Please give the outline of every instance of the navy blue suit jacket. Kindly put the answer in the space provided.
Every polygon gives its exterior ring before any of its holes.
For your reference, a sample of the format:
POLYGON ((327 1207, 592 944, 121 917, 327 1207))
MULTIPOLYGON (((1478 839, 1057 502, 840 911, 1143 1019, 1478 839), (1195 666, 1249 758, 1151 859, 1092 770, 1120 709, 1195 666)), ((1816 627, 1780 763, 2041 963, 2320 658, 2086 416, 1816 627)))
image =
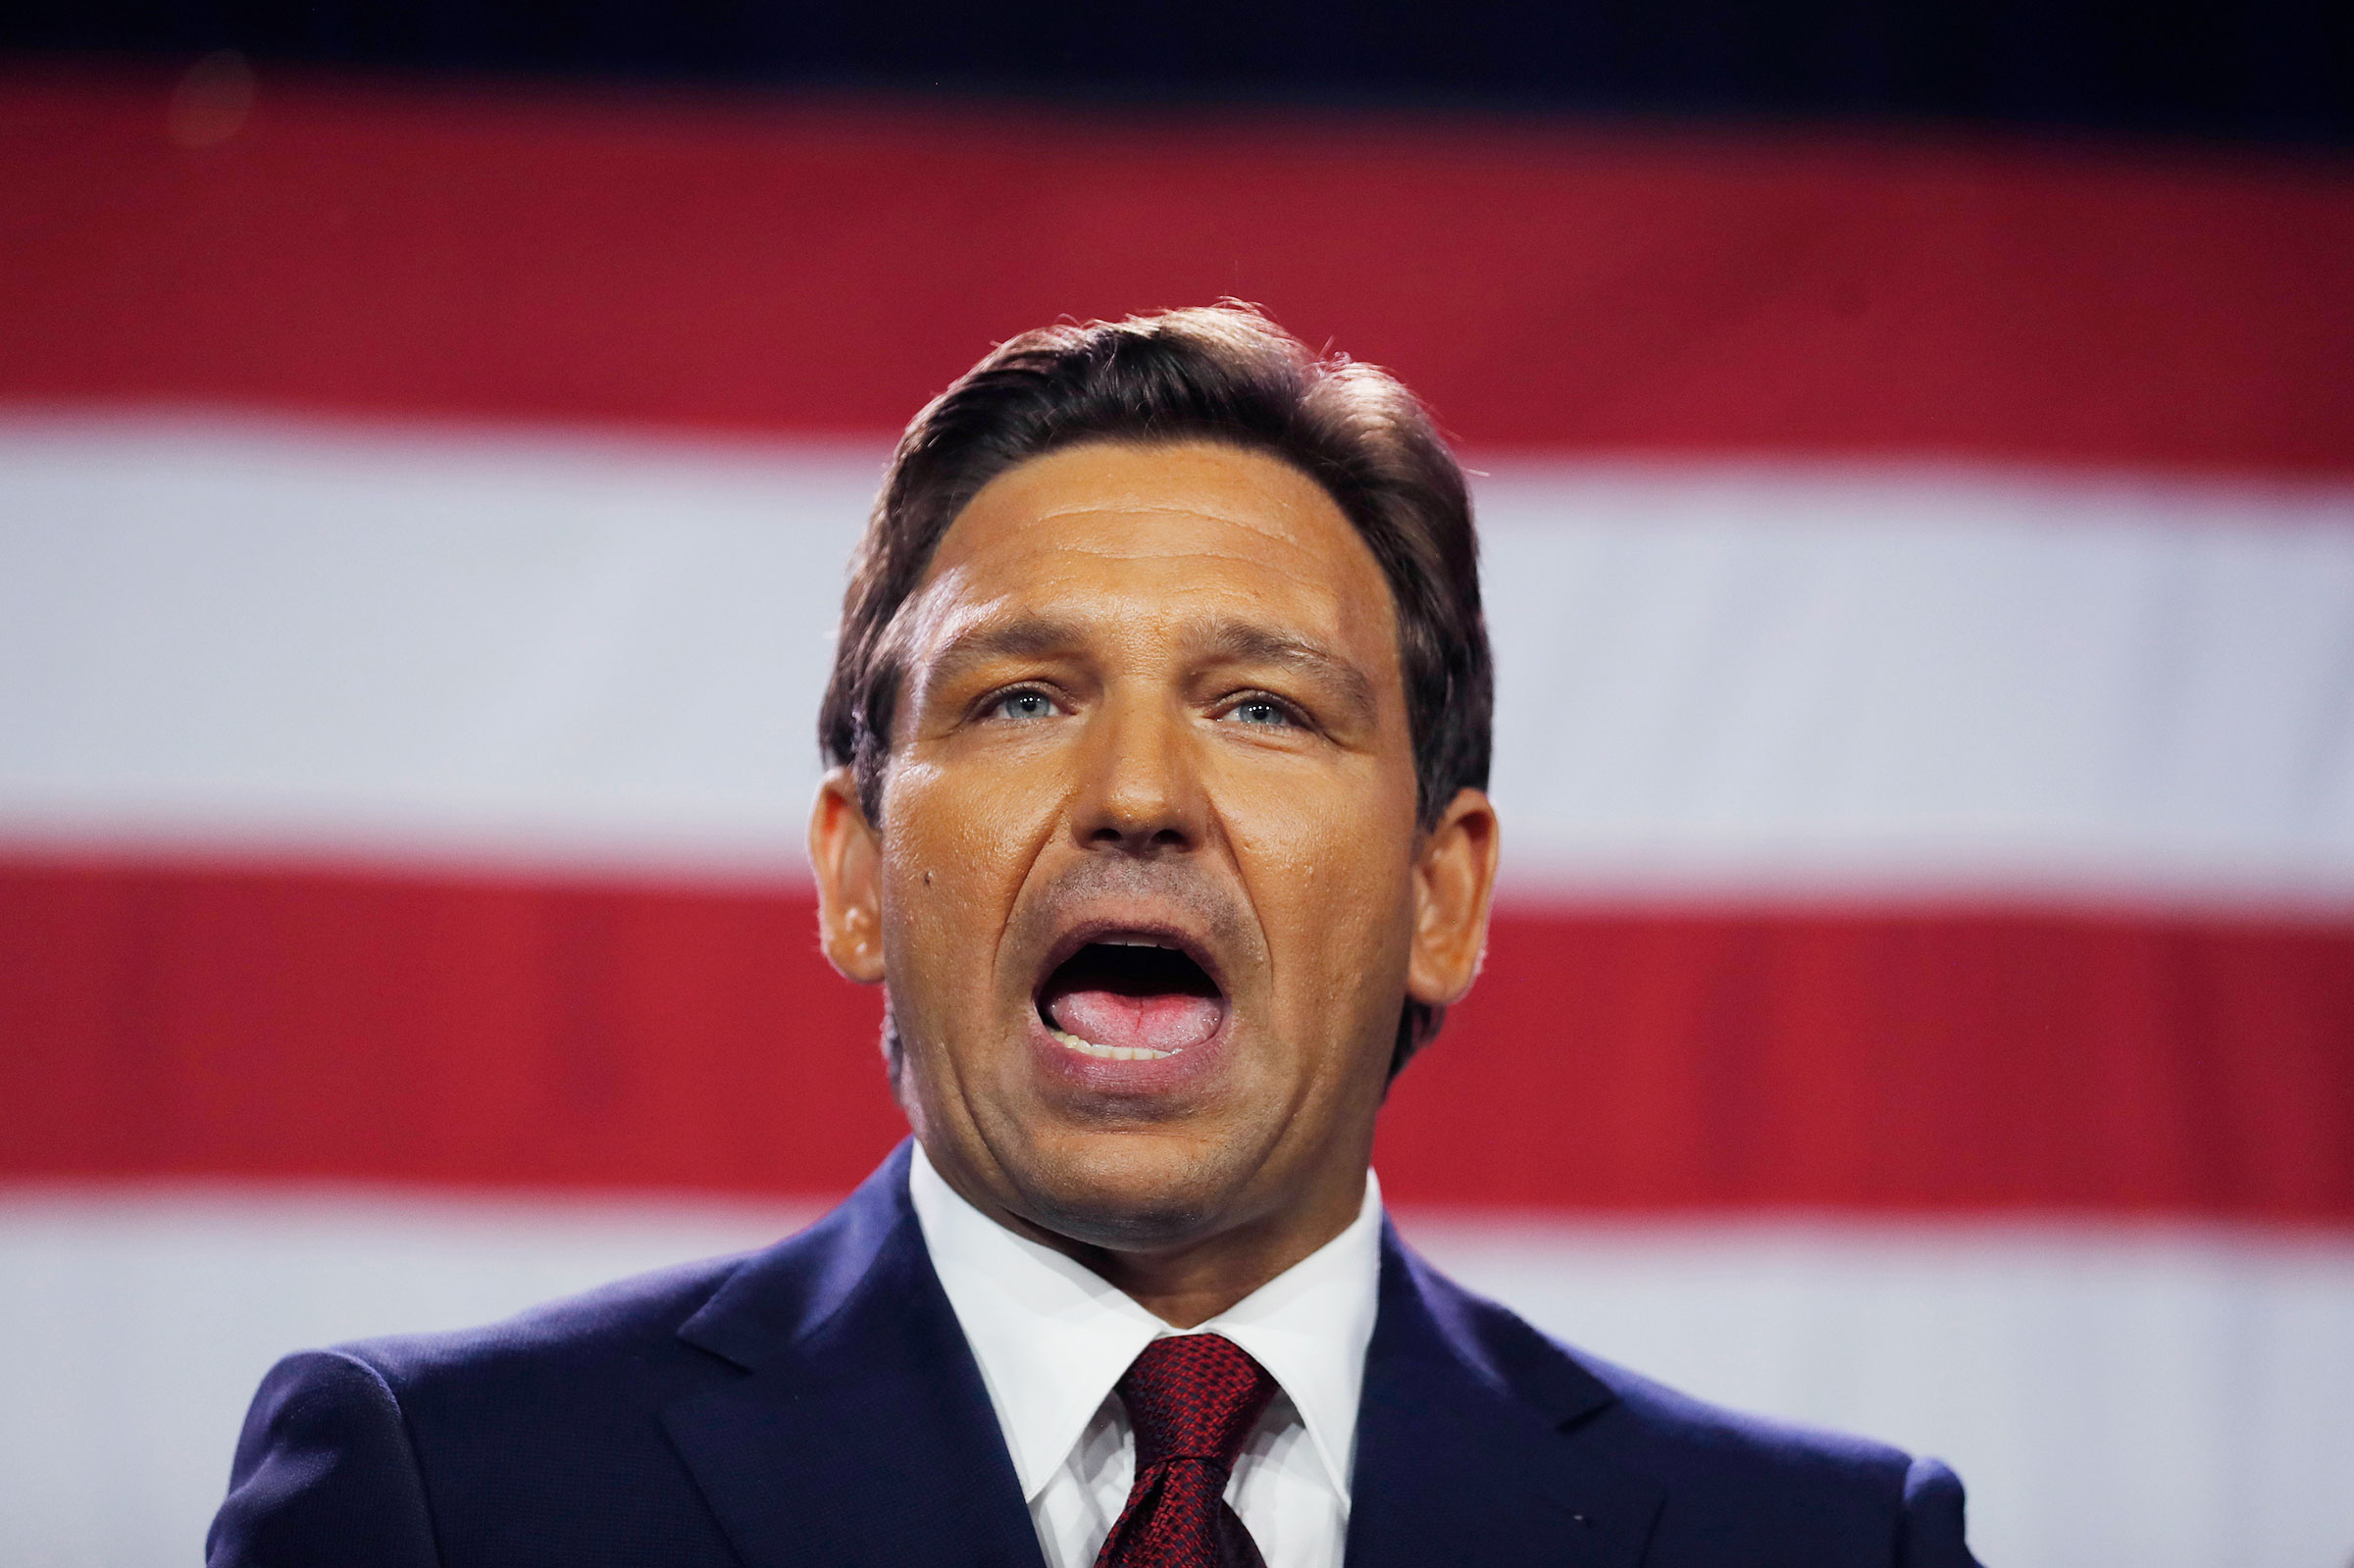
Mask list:
MULTIPOLYGON (((811 1230, 757 1253, 655 1274, 477 1331, 371 1341, 287 1358, 263 1383, 238 1443, 230 1492, 207 1542, 212 1568, 585 1568, 656 1565, 997 1565, 1041 1568, 1041 1549, 975 1362, 932 1267, 907 1196, 905 1144, 846 1201, 811 1230)), ((1353 1568, 1561 1564, 1600 1568, 1967 1568, 1961 1487, 1946 1467, 1867 1442, 1768 1424, 1710 1407, 1563 1346, 1438 1275, 1384 1228, 1377 1323, 1368 1351, 1346 1558, 1353 1568)))

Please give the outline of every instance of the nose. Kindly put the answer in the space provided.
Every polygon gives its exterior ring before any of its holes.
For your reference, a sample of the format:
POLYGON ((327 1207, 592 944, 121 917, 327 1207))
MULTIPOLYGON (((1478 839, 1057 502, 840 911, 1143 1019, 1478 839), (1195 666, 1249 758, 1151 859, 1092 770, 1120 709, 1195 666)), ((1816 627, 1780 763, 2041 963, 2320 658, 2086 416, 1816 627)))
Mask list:
POLYGON ((1147 856, 1191 850, 1203 843, 1207 809, 1188 719, 1159 700, 1114 698, 1099 711, 1089 728, 1073 820, 1074 833, 1083 846, 1147 856))

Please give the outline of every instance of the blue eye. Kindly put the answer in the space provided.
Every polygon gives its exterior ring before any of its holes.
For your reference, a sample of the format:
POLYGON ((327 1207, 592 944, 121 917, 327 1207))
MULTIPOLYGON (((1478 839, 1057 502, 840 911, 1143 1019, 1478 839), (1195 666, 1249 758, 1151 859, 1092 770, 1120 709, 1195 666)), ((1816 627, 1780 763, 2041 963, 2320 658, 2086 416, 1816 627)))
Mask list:
POLYGON ((994 709, 995 716, 1016 720, 1033 720, 1050 717, 1054 711, 1053 702, 1045 693, 1033 690, 1023 690, 1009 693, 998 700, 994 709))
POLYGON ((1290 714, 1278 703, 1267 699, 1258 698, 1244 700, 1231 709, 1228 716, 1246 725, 1262 726, 1289 726, 1292 722, 1290 714))

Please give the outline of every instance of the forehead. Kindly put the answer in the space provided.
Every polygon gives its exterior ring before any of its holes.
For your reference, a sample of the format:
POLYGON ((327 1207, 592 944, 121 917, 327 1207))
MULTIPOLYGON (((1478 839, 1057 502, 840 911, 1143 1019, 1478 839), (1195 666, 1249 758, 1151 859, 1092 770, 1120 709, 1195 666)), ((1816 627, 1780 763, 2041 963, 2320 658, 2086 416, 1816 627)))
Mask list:
POLYGON ((1358 531, 1320 484, 1288 463, 1255 450, 1200 441, 1159 445, 1094 443, 1063 448, 1016 466, 988 484, 950 526, 929 564, 927 597, 941 592, 967 605, 1006 601, 1084 614, 1094 602, 1124 615, 1206 608, 1247 609, 1291 620, 1331 637, 1358 628, 1390 642, 1392 624, 1386 581, 1358 531))

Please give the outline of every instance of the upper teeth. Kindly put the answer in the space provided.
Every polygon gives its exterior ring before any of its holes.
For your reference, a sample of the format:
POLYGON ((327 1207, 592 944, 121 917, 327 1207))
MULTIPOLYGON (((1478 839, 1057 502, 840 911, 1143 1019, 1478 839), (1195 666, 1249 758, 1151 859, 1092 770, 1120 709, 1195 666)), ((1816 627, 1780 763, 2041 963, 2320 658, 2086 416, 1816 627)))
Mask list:
POLYGON ((1080 1053, 1100 1059, 1117 1060, 1147 1060, 1167 1058, 1178 1052, 1140 1047, 1124 1047, 1100 1044, 1075 1036, 1058 1028, 1049 1027, 1049 1033, 1062 1045, 1080 1053))
POLYGON ((1154 937, 1126 936, 1113 936, 1102 938, 1100 944, 1139 947, 1166 947, 1172 945, 1154 937))

